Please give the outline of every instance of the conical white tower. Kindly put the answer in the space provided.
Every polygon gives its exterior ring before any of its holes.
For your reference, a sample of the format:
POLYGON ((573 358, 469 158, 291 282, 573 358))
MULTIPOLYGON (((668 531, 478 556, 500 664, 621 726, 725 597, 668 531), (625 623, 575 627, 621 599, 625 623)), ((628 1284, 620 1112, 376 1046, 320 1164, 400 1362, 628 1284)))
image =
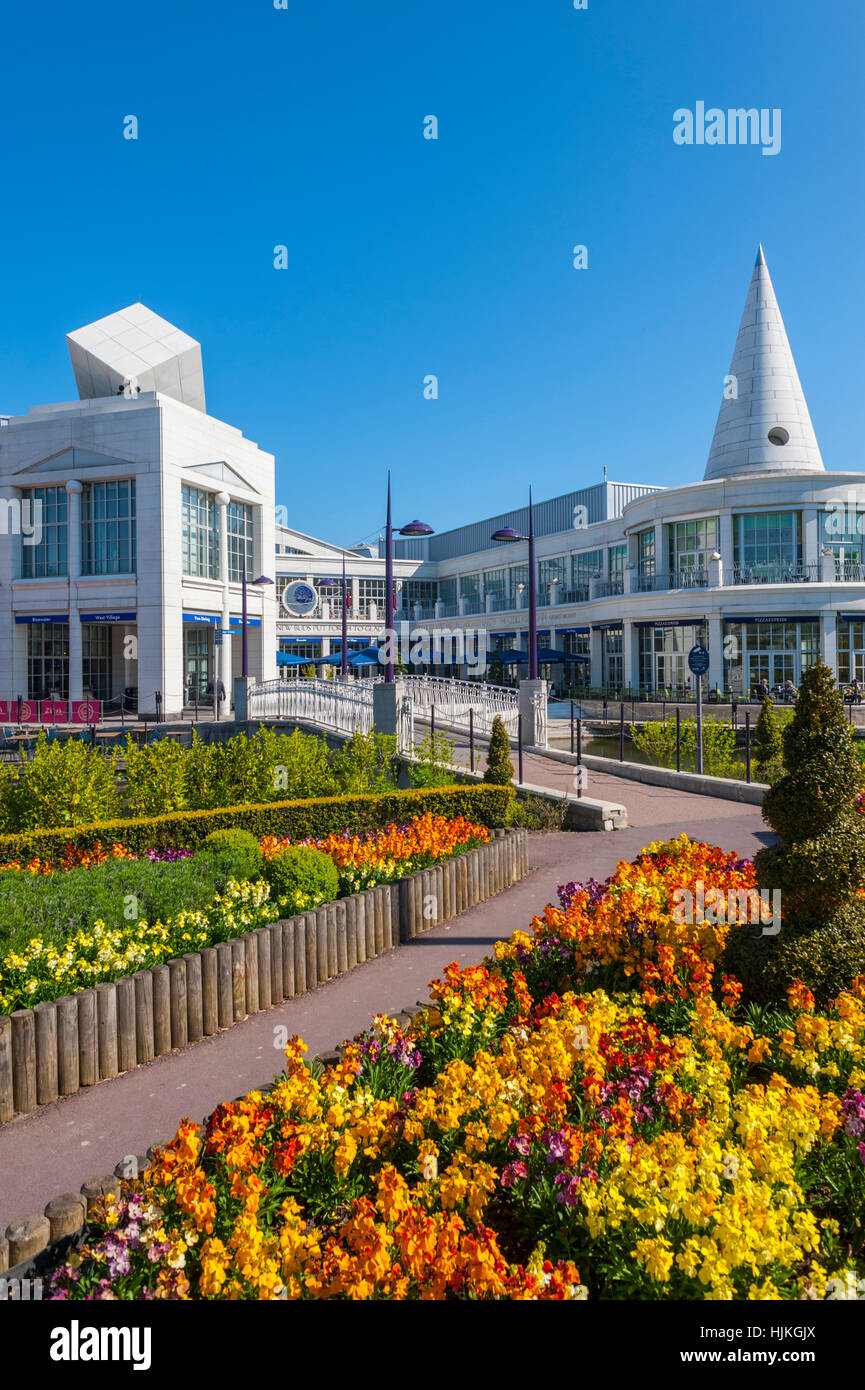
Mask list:
POLYGON ((758 252, 725 389, 704 476, 706 480, 729 476, 782 471, 824 472, 823 462, 761 245, 758 252))

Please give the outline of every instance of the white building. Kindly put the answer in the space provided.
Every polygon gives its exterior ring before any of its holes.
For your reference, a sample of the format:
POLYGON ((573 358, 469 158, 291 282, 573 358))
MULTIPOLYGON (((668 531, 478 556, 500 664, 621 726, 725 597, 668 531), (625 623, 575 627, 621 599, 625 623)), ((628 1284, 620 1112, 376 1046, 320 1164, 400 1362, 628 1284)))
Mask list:
MULTIPOLYGON (((348 639, 354 649, 373 645, 386 623, 382 545, 345 549, 290 529, 288 510, 274 505, 274 460, 232 427, 207 416, 199 344, 138 304, 68 335, 80 400, 0 421, 0 650, 7 654, 0 697, 84 694, 116 701, 125 687, 137 688, 141 711, 174 713, 218 676, 229 693, 241 666, 241 578, 265 575, 274 585, 248 585, 249 674, 260 680, 276 676, 277 657, 319 660, 340 648, 342 563, 348 579, 348 639), (279 602, 287 585, 298 578, 314 588, 317 602, 304 616, 292 616, 279 602)), ((607 691, 680 692, 687 683, 687 652, 698 640, 710 649, 709 687, 747 695, 761 678, 798 683, 804 668, 820 654, 843 681, 865 678, 865 473, 825 469, 761 247, 755 266, 702 481, 676 488, 604 482, 535 504, 540 647, 548 650, 542 673, 559 684, 607 691), (565 653, 589 658, 578 665, 560 660, 565 653)), ((529 516, 524 507, 427 538, 396 542, 397 619, 431 632, 472 630, 493 653, 527 648, 527 545, 494 543, 492 532, 508 526, 525 535, 529 516)), ((481 675, 446 657, 439 673, 481 675)))
MULTIPOLYGON (((758 252, 702 482, 666 489, 608 482, 535 505, 539 602, 539 647, 587 655, 591 661, 574 667, 548 662, 546 676, 606 691, 675 692, 688 684, 687 653, 696 641, 709 647, 709 687, 747 695, 764 675, 771 685, 798 679, 819 654, 843 681, 865 680, 865 474, 858 470, 826 472, 761 246, 758 252)), ((506 525, 526 534, 529 513, 525 508, 424 540, 397 544, 397 552, 423 560, 415 579, 436 578, 438 609, 413 614, 435 624, 485 626, 491 649, 527 648, 527 545, 491 543, 492 532, 506 525)))
MULTIPOLYGON (((233 427, 206 415, 200 345, 138 303, 67 336, 80 400, 33 408, 26 416, 5 418, 0 438, 0 649, 4 654, 1 696, 79 698, 88 693, 115 708, 124 689, 136 691, 141 712, 178 714, 194 682, 203 694, 219 649, 219 674, 228 692, 240 667, 243 560, 249 581, 274 568, 274 460, 233 427)), ((276 673, 276 603, 274 587, 248 586, 249 672, 268 679, 276 673)))

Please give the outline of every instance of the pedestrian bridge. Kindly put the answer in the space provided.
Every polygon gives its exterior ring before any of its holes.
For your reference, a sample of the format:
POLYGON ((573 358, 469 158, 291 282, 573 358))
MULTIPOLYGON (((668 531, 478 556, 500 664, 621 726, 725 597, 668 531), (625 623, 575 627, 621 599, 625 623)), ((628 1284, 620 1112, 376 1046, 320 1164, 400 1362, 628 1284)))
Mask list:
MULTIPOLYGON (((427 676, 410 676, 396 679, 401 699, 398 711, 398 750, 409 754, 415 746, 417 724, 489 737, 494 719, 500 716, 510 737, 515 741, 520 737, 519 693, 516 689, 479 682, 427 676)), ((367 734, 374 725, 374 689, 381 679, 362 679, 348 682, 337 679, 295 677, 272 680, 251 688, 248 698, 249 719, 302 720, 336 732, 350 734, 358 729, 367 734)), ((547 735, 546 701, 538 699, 535 726, 540 731, 535 743, 546 747, 547 735)))

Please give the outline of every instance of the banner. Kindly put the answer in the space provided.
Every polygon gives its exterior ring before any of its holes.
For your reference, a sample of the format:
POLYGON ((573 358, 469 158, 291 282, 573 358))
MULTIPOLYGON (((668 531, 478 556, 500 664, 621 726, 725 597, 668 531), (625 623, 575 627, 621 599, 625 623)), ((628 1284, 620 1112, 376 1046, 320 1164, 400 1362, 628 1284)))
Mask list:
POLYGON ((99 723, 101 715, 101 701, 86 699, 69 701, 48 699, 38 700, 18 700, 0 700, 0 723, 42 724, 53 725, 70 723, 86 725, 99 723))

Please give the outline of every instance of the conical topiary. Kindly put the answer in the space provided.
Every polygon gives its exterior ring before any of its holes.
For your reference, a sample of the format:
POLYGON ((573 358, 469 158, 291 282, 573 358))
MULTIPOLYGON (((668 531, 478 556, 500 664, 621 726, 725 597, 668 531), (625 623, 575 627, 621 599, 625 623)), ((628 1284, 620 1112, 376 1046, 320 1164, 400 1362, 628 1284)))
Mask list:
POLYGON ((483 777, 486 782, 506 786, 512 782, 514 770, 509 756, 510 750, 510 741, 502 717, 496 716, 493 721, 488 749, 487 766, 483 777))
POLYGON ((848 986, 855 975, 865 972, 865 900, 859 894, 865 883, 865 818, 856 804, 863 777, 832 673, 820 662, 804 674, 793 719, 783 733, 784 763, 788 771, 764 794, 763 817, 778 835, 779 843, 758 851, 755 861, 759 888, 781 893, 781 931, 774 935, 762 932, 758 926, 731 926, 725 954, 725 968, 741 979, 750 998, 760 1002, 782 1001, 792 979, 802 979, 823 1003, 848 986))
POLYGON ((753 749, 757 773, 760 781, 770 781, 776 779, 783 770, 783 747, 782 732, 773 701, 768 696, 762 700, 761 711, 754 730, 753 749))

